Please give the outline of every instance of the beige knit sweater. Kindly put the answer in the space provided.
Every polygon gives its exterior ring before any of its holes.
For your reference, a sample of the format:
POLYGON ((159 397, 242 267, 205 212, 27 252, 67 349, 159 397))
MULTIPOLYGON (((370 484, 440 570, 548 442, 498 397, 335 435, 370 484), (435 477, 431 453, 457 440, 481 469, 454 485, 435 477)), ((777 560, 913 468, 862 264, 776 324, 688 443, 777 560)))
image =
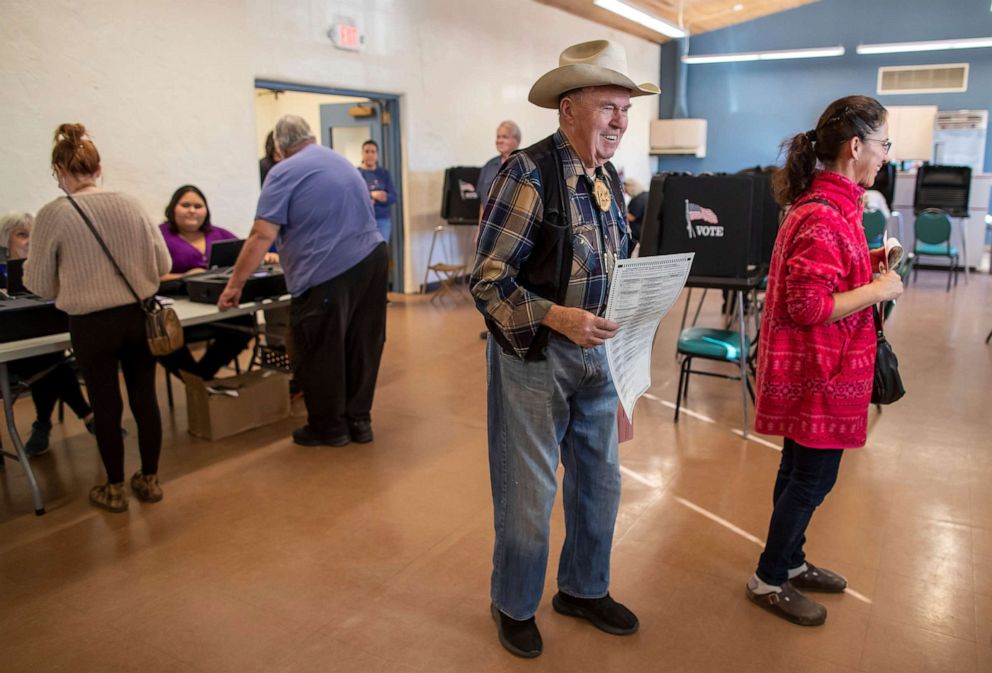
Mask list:
MULTIPOLYGON (((65 196, 45 205, 38 213, 31 234, 29 257, 25 264, 24 282, 27 288, 39 296, 55 299, 56 306, 70 315, 80 315, 133 303, 135 300, 79 214, 65 196)), ((115 192, 91 192, 73 197, 90 219, 135 291, 144 299, 155 294, 161 276, 171 269, 171 258, 160 231, 151 222, 138 202, 130 196, 115 192)))

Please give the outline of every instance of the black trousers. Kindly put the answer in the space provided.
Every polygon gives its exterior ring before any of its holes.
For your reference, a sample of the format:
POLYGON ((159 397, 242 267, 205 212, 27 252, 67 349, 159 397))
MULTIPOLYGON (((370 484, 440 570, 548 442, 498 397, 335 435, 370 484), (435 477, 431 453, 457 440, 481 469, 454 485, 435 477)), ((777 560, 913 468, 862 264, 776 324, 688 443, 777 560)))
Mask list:
POLYGON ((110 484, 124 481, 124 441, 120 430, 123 405, 118 376, 118 367, 123 372, 130 408, 137 424, 142 473, 157 474, 162 438, 162 429, 155 387, 155 359, 148 350, 145 327, 145 314, 136 303, 101 311, 69 317, 70 336, 79 366, 87 386, 94 413, 96 439, 110 484))
POLYGON ((186 343, 211 340, 200 360, 195 360, 188 346, 184 346, 173 353, 158 359, 169 372, 177 373, 180 369, 189 372, 205 380, 212 380, 221 368, 235 359, 250 343, 254 334, 239 330, 254 329, 255 325, 253 317, 249 315, 232 318, 214 323, 184 328, 184 339, 186 343), (234 329, 225 328, 226 325, 234 329))
POLYGON ((60 352, 27 358, 10 363, 9 369, 12 374, 22 379, 29 379, 48 369, 47 373, 30 384, 30 388, 36 412, 37 422, 42 423, 49 423, 57 401, 61 398, 79 418, 83 419, 92 412, 83 395, 75 372, 60 352))
POLYGON ((294 374, 303 391, 308 414, 308 424, 313 430, 326 436, 336 437, 348 434, 350 422, 369 420, 377 376, 385 340, 386 296, 388 261, 386 247, 383 243, 356 265, 338 276, 308 290, 291 301, 290 319, 296 354, 294 374))

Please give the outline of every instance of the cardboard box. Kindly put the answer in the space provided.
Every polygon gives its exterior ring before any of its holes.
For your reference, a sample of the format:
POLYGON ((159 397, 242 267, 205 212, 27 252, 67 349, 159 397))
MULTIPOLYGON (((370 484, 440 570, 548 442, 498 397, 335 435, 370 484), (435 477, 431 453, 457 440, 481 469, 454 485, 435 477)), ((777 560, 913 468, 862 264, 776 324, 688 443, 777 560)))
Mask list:
POLYGON ((181 373, 186 384, 188 425, 191 435, 210 440, 216 440, 287 418, 290 414, 289 375, 271 370, 254 370, 237 376, 206 381, 185 372, 181 373))

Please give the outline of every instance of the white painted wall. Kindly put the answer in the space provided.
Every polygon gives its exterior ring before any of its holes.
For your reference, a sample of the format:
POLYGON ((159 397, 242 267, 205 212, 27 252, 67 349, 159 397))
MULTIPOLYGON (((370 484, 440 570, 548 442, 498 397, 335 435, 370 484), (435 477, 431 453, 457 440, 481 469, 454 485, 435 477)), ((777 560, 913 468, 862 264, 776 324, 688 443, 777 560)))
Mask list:
MULTIPOLYGON (((451 165, 479 165, 492 156, 495 126, 508 117, 520 124, 527 145, 556 129, 556 113, 527 104, 525 95, 536 78, 556 65, 559 52, 571 43, 607 37, 625 45, 634 80, 658 82, 660 46, 603 27, 531 0, 196 0, 0 0, 0 88, 8 98, 0 113, 6 159, 0 163, 0 210, 36 210, 59 194, 48 171, 52 134, 60 121, 85 122, 103 156, 106 187, 135 194, 157 221, 174 188, 188 181, 199 185, 209 197, 215 222, 243 235, 249 229, 258 192, 255 78, 400 94, 406 198, 406 287, 411 292, 422 282, 433 227, 438 224, 443 170, 451 165), (325 32, 339 17, 355 22, 367 38, 361 53, 335 50, 325 32)), ((658 115, 655 97, 637 98, 629 129, 614 163, 646 184, 649 178, 648 123, 658 115)), ((451 255, 469 255, 465 234, 446 243, 451 255)))

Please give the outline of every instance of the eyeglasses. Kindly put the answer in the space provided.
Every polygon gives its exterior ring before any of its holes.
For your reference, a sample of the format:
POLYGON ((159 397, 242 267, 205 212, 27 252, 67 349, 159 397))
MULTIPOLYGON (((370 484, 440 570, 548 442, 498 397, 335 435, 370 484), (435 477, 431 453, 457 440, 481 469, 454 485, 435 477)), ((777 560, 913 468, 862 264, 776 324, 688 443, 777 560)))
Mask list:
POLYGON ((885 152, 888 153, 893 145, 892 141, 888 139, 884 140, 871 138, 865 138, 862 140, 868 141, 879 142, 882 146, 885 152))

